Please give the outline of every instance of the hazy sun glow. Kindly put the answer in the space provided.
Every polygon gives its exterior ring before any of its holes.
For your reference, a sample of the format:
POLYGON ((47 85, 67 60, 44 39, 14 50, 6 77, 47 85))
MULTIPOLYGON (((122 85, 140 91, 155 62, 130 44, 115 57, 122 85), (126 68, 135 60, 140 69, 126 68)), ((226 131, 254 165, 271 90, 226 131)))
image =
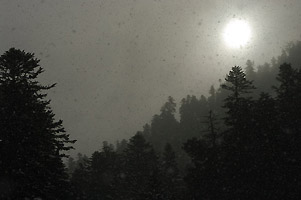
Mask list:
POLYGON ((237 48, 245 46, 249 41, 251 36, 251 30, 249 25, 246 21, 237 19, 229 22, 226 27, 223 34, 223 37, 228 46, 232 48, 237 48))

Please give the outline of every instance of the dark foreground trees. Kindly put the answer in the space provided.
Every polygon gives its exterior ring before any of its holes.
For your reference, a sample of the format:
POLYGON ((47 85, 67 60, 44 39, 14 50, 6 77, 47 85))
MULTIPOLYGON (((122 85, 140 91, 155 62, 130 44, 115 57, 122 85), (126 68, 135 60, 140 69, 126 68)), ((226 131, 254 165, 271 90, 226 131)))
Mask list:
POLYGON ((65 156, 62 151, 70 149, 73 142, 65 132, 61 121, 56 121, 49 105, 50 101, 46 100, 46 91, 55 85, 43 86, 37 80, 38 75, 43 71, 34 55, 20 50, 11 49, 0 57, 0 199, 8 200, 15 199, 113 199, 120 200, 147 199, 151 200, 204 199, 300 199, 301 161, 301 133, 301 70, 294 69, 290 64, 284 64, 280 66, 277 78, 278 82, 273 94, 261 93, 255 99, 251 92, 254 87, 240 67, 233 67, 222 86, 227 96, 224 101, 224 115, 216 117, 217 106, 218 94, 212 86, 211 97, 198 99, 193 96, 183 99, 180 111, 180 122, 176 117, 176 106, 171 96, 161 110, 161 114, 154 117, 151 125, 145 125, 143 133, 139 132, 127 142, 125 140, 118 144, 116 149, 111 145, 104 143, 102 150, 94 153, 90 159, 80 155, 76 163, 70 158, 69 163, 70 183, 61 159, 65 156), (183 148, 192 160, 185 173, 183 168, 178 168, 178 163, 184 161, 180 148, 182 141, 195 136, 184 144, 183 148), (213 109, 207 118, 207 125, 203 122, 209 108, 213 109), (208 132, 201 131, 208 126, 208 132), (166 145, 163 152, 163 147, 166 142, 172 143, 166 145))
POLYGON ((70 192, 68 185, 68 178, 61 158, 65 156, 61 151, 68 150, 73 147, 68 145, 75 142, 69 139, 69 135, 65 133, 61 120, 56 121, 53 113, 49 105, 50 101, 46 99, 46 91, 55 85, 45 86, 41 85, 37 80, 38 75, 42 73, 43 69, 39 65, 39 60, 35 59, 33 54, 12 48, 0 57, 0 199, 32 199, 36 198, 49 199, 68 199, 70 192))
POLYGON ((226 79, 226 82, 223 88, 230 91, 228 96, 225 100, 224 108, 226 109, 226 114, 225 121, 226 127, 222 133, 222 140, 215 146, 208 144, 208 137, 203 137, 199 139, 192 139, 185 143, 184 148, 191 158, 193 165, 187 173, 186 180, 192 199, 300 199, 301 195, 300 188, 301 171, 300 124, 301 117, 300 113, 301 109, 300 105, 301 99, 301 71, 293 68, 288 64, 281 65, 277 79, 279 82, 277 87, 275 87, 276 95, 274 98, 265 93, 260 94, 259 99, 252 99, 248 97, 249 91, 253 88, 252 83, 245 79, 245 73, 238 67, 233 67, 226 79))
POLYGON ((85 166, 80 166, 73 172, 71 180, 72 187, 76 189, 75 196, 77 199, 102 200, 152 200, 180 200, 184 196, 185 188, 179 172, 174 152, 170 144, 166 144, 165 151, 161 157, 157 154, 151 144, 145 140, 140 131, 130 139, 123 152, 119 152, 108 145, 104 145, 101 151, 94 152, 85 166))
MULTIPOLYGON (((199 100, 195 97, 188 97, 182 101, 180 112, 180 123, 174 118, 175 106, 170 100, 163 108, 160 115, 154 117, 151 125, 146 125, 143 132, 139 132, 127 142, 124 142, 124 148, 120 148, 119 143, 116 150, 109 145, 105 145, 101 152, 95 152, 88 163, 88 167, 81 167, 73 173, 72 183, 78 190, 78 199, 121 199, 125 200, 142 199, 174 200, 187 199, 195 200, 210 199, 300 199, 301 161, 300 135, 301 123, 300 107, 301 97, 301 71, 293 68, 288 64, 282 64, 280 68, 275 89, 275 96, 263 92, 256 97, 251 98, 254 87, 251 81, 247 80, 244 71, 239 67, 233 67, 227 76, 226 81, 222 87, 228 95, 224 101, 224 115, 220 116, 216 110, 201 114, 208 109, 207 99, 203 97, 199 100), (174 141, 183 141, 183 149, 191 159, 185 170, 178 167, 184 161, 178 157, 182 152, 175 148, 178 143, 174 141), (160 155, 160 150, 153 148, 153 144, 144 139, 144 136, 159 146, 168 140, 174 143, 166 145, 164 150, 160 155), (184 142, 182 138, 171 139, 182 132, 195 137, 184 142), (176 134, 172 131, 176 126, 181 130, 176 134)), ((211 99, 215 99, 215 93, 212 89, 211 99)))

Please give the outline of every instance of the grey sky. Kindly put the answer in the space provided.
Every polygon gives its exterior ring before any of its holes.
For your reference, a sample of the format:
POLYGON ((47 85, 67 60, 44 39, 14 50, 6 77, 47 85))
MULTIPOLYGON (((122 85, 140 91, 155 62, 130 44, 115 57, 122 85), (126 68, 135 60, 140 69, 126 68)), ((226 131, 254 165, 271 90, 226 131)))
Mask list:
POLYGON ((102 140, 108 140, 113 142, 117 139, 129 138, 156 114, 169 95, 179 101, 188 94, 207 95, 210 85, 218 86, 218 79, 222 79, 233 65, 244 65, 247 59, 251 59, 260 64, 279 54, 287 42, 299 40, 301 31, 301 1, 297 0, 280 1, 276 0, 235 1, 213 0, 208 1, 196 0, 72 0, 0 0, 0 54, 12 47, 35 53, 45 71, 41 79, 45 83, 57 82, 58 86, 49 93, 54 111, 59 118, 63 119, 66 130, 70 133, 72 138, 79 140, 75 146, 79 152, 89 153, 100 148, 102 140), (252 39, 249 45, 241 49, 231 49, 226 46, 221 36, 225 25, 233 18, 242 18, 250 23, 252 30, 252 39))

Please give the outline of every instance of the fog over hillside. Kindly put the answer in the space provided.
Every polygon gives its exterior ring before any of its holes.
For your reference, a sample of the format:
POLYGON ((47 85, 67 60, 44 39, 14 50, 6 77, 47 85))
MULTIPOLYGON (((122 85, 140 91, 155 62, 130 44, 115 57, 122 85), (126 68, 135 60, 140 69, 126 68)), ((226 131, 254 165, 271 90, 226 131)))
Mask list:
POLYGON ((51 104, 57 117, 63 119, 65 128, 72 138, 79 140, 75 145, 76 151, 88 154, 99 148, 104 140, 112 142, 122 138, 129 138, 156 114, 169 96, 175 97, 177 103, 188 94, 199 96, 207 94, 212 83, 218 89, 219 79, 223 79, 233 65, 241 65, 244 69, 247 59, 254 60, 256 64, 262 64, 279 55, 288 42, 299 40, 301 31, 300 0, 284 1, 280 0, 248 1, 225 1, 219 0, 205 1, 193 0, 185 1, 177 0, 155 1, 118 0, 114 1, 98 0, 81 1, 41 0, 24 1, 20 0, 2 0, 0 8, 0 28, 1 54, 13 46, 35 54, 45 71, 40 78, 43 83, 58 83, 48 96, 53 100, 51 104), (228 48, 222 36, 226 24, 233 19, 246 20, 251 28, 251 38, 247 45, 237 49, 228 48))

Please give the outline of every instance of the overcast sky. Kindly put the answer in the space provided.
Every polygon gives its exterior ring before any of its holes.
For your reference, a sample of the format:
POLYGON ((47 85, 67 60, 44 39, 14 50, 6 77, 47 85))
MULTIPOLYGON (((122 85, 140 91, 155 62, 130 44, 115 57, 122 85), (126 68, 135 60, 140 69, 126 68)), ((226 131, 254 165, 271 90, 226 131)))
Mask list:
POLYGON ((299 40, 301 31, 301 0, 295 0, 236 0, 103 0, 0 0, 0 53, 2 54, 12 46, 35 54, 45 71, 40 80, 46 84, 56 82, 57 86, 48 93, 52 101, 52 107, 57 117, 63 119, 65 127, 72 139, 77 139, 76 152, 90 153, 99 149, 104 139, 113 142, 118 139, 129 138, 156 114, 169 95, 173 96, 178 102, 188 94, 207 95, 210 85, 219 86, 218 79, 223 79, 234 64, 244 66, 247 59, 254 60, 258 65, 280 54, 281 50, 288 42, 299 40), (222 36, 225 25, 234 18, 243 19, 249 23, 252 33, 252 37, 248 45, 234 50, 226 46, 222 36))

